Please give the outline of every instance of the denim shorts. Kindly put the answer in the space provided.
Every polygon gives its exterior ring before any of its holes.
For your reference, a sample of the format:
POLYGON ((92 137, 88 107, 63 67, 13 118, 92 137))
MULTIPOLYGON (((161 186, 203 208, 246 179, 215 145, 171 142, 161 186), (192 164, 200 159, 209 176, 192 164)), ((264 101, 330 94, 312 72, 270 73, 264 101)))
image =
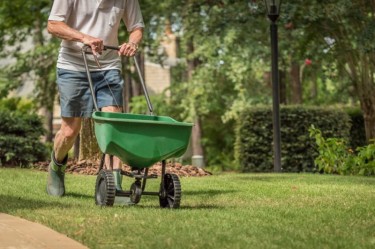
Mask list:
MULTIPOLYGON (((92 97, 86 72, 80 72, 57 68, 57 82, 60 96, 61 116, 64 117, 91 117, 95 107, 94 106, 92 97)), ((94 90, 97 101, 98 107, 100 109, 107 106, 118 106, 122 107, 122 101, 123 81, 120 70, 114 69, 113 70, 95 71, 91 72, 91 76, 94 90)))

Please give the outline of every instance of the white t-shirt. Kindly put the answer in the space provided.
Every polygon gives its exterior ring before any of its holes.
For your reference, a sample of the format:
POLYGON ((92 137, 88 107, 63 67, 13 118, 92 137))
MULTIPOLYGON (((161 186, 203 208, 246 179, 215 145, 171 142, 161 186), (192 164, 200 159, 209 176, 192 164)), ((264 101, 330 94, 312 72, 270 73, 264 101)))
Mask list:
MULTIPOLYGON (((100 39, 104 40, 104 45, 115 46, 119 46, 118 37, 118 31, 121 20, 123 20, 129 32, 137 28, 143 28, 144 24, 138 0, 54 0, 50 15, 48 20, 60 21, 65 22, 68 26, 81 32, 100 39)), ((78 71, 85 71, 83 59, 81 52, 82 43, 62 40, 56 67, 69 70, 78 71)), ((121 70, 121 62, 116 50, 105 50, 98 58, 103 69, 117 69, 121 70)), ((99 70, 92 55, 87 55, 90 71, 99 70)))

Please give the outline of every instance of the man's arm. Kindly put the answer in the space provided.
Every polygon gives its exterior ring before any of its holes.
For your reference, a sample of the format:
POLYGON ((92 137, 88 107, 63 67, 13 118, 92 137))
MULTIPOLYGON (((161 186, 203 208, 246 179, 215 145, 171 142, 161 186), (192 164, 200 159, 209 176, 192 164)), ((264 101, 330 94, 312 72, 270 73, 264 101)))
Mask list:
POLYGON ((55 21, 49 20, 51 21, 48 21, 47 29, 49 33, 59 38, 69 41, 75 41, 80 42, 86 45, 90 46, 94 54, 99 53, 101 53, 103 49, 103 40, 88 35, 80 32, 70 27, 65 23, 61 21, 55 21))
POLYGON ((143 28, 137 28, 139 29, 135 29, 132 33, 131 31, 129 38, 129 43, 132 43, 136 45, 137 46, 138 46, 142 39, 143 35, 143 28))
POLYGON ((119 55, 132 56, 134 56, 138 48, 138 46, 142 39, 143 35, 143 28, 137 28, 130 33, 129 38, 129 42, 122 44, 119 51, 119 55))

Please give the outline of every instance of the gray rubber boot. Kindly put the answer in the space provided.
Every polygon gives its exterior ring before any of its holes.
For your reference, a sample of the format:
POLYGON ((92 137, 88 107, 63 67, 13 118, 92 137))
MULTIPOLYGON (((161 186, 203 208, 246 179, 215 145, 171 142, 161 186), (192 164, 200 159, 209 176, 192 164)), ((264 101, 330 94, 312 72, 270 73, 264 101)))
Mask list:
POLYGON ((114 169, 113 172, 115 182, 115 186, 117 191, 122 191, 122 180, 121 169, 114 169))
POLYGON ((47 188, 46 189, 48 194, 52 196, 56 196, 60 197, 64 195, 65 193, 65 187, 64 183, 65 171, 68 158, 68 156, 65 157, 62 163, 58 163, 55 158, 53 153, 52 151, 51 157, 51 161, 48 168, 47 188))

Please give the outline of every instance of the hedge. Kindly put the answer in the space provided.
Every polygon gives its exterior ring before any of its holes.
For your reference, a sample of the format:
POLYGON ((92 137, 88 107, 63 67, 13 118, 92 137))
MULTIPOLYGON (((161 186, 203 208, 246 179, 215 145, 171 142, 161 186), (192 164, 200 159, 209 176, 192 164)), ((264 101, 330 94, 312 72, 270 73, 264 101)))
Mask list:
POLYGON ((0 109, 0 165, 10 165, 14 166, 18 165, 25 166, 37 161, 45 160, 46 156, 46 147, 40 140, 40 138, 44 133, 43 125, 41 120, 36 114, 27 114, 8 110, 0 109))
MULTIPOLYGON (((283 172, 310 172, 315 171, 314 162, 314 158, 318 155, 317 152, 315 142, 309 135, 308 129, 313 125, 322 131, 324 137, 337 137, 349 139, 351 123, 349 116, 343 111, 335 109, 311 107, 291 106, 282 106, 280 110, 281 138, 281 152, 282 168, 283 172)), ((243 172, 273 172, 273 134, 272 111, 270 107, 257 107, 244 110, 237 121, 236 128, 235 157, 243 172)))
POLYGON ((358 147, 362 147, 366 145, 367 145, 366 135, 365 128, 364 119, 362 111, 360 109, 356 108, 357 109, 349 109, 346 111, 349 116, 351 120, 350 139, 349 143, 353 151, 358 147))

